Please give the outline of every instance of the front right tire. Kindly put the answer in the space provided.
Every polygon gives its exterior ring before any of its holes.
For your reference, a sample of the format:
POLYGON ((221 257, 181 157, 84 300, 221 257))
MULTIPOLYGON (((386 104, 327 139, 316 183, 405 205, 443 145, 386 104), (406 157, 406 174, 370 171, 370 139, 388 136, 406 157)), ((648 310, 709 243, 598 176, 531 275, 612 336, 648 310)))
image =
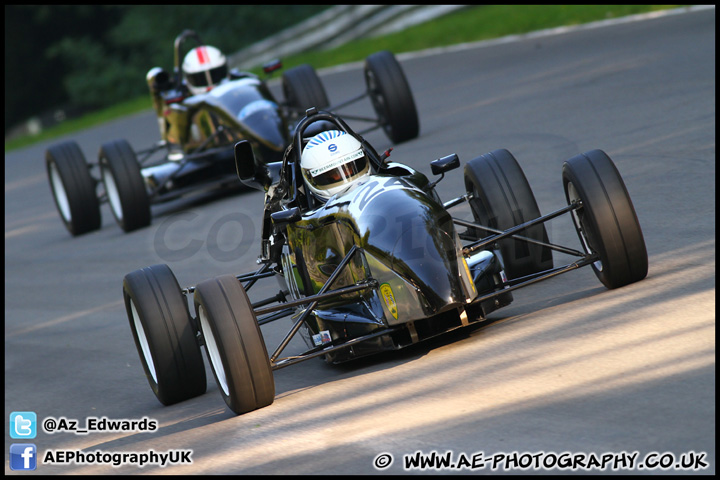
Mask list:
POLYGON ((194 300, 198 321, 211 367, 222 396, 228 407, 236 414, 243 414, 269 405, 274 401, 275 387, 272 370, 262 334, 250 302, 244 288, 234 275, 224 275, 198 284, 195 289, 194 300))
POLYGON ((138 161, 134 151, 126 140, 121 139, 103 144, 99 153, 99 161, 101 176, 113 215, 119 226, 127 233, 150 225, 151 219, 150 201, 138 161))

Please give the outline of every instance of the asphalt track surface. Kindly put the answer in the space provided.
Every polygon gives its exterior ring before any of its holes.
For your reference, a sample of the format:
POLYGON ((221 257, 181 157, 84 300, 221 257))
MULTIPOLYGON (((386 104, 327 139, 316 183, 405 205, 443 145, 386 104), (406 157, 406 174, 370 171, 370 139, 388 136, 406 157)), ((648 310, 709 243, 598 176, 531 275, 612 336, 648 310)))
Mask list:
MULTIPOLYGON (((336 367, 317 359, 275 371, 276 399, 271 406, 239 417, 231 413, 222 400, 208 366, 208 393, 169 408, 157 402, 145 379, 120 298, 123 275, 146 265, 168 263, 184 287, 221 274, 248 272, 256 266, 262 193, 254 191, 182 202, 156 209, 151 227, 124 235, 104 205, 102 230, 74 239, 64 230, 53 204, 44 168, 44 143, 5 156, 5 418, 18 411, 34 411, 40 423, 47 418, 78 420, 83 427, 88 418, 155 419, 160 427, 153 432, 45 433, 41 426, 35 440, 15 440, 5 433, 5 474, 210 474, 549 473, 533 465, 555 465, 555 473, 715 473, 715 9, 495 43, 426 55, 400 57, 421 114, 421 136, 395 148, 391 156, 430 175, 429 161, 456 152, 463 163, 492 149, 507 148, 519 159, 544 214, 563 206, 561 163, 578 153, 600 147, 613 158, 627 185, 645 235, 651 265, 646 280, 614 291, 606 290, 588 267, 515 292, 515 303, 492 314, 481 327, 442 337, 414 347, 336 367), (192 449, 192 464, 165 466, 50 464, 42 460, 61 451, 162 452, 192 449), (35 443, 41 459, 35 472, 16 472, 9 469, 10 443, 35 443), (561 454, 614 455, 627 463, 605 463, 605 470, 559 468, 561 454), (449 452, 456 469, 405 470, 405 456, 449 452), (701 459, 708 467, 699 470, 674 468, 679 462, 701 459), (638 465, 644 460, 670 462, 667 468, 638 465)), ((158 140, 153 114, 146 112, 73 135, 91 159, 103 142, 124 137, 138 149, 158 140)), ((360 70, 351 67, 321 74, 332 102, 345 98, 363 89, 360 70)), ((550 222, 551 241, 580 247, 568 217, 550 222)), ((438 185, 440 195, 447 200, 463 192, 462 171, 454 171, 438 185)), ((267 346, 273 350, 287 331, 289 319, 262 327, 267 346)), ((392 145, 378 130, 366 136, 381 151, 392 145)), ((251 299, 277 290, 274 280, 251 289, 251 299)), ((298 338, 287 353, 304 349, 298 338)), ((470 218, 463 206, 457 215, 470 218)))

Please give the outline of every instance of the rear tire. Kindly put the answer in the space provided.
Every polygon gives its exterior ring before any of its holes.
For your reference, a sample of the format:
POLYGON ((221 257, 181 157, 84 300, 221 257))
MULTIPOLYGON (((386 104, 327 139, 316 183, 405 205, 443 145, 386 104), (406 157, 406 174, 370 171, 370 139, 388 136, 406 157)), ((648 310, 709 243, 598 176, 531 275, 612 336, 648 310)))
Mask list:
POLYGON ((113 215, 117 223, 126 233, 150 225, 151 219, 150 201, 136 156, 129 143, 125 140, 116 140, 102 145, 99 155, 99 160, 101 176, 113 215))
POLYGON ((165 405, 171 405, 200 395, 206 392, 207 383, 201 351, 197 339, 197 327, 190 317, 187 302, 181 291, 175 276, 167 265, 154 265, 133 272, 125 276, 123 283, 123 296, 133 336, 148 382, 159 401, 165 405))
POLYGON ((328 98, 324 87, 314 68, 306 63, 288 70, 282 75, 282 87, 284 96, 286 100, 286 104, 293 109, 299 114, 303 114, 308 108, 315 107, 319 110, 325 110, 329 105, 328 98))
POLYGON ((618 288, 645 278, 648 271, 648 257, 643 234, 633 205, 624 183, 615 165, 605 152, 598 150, 593 150, 572 158, 564 163, 562 171, 563 186, 568 204, 578 200, 582 202, 583 208, 572 211, 572 218, 582 245, 586 253, 597 253, 601 259, 592 265, 598 279, 609 289, 618 288))
POLYGON ((230 409, 237 414, 243 414, 269 405, 274 401, 275 387, 271 366, 260 328, 245 290, 234 275, 226 275, 202 282, 196 286, 194 299, 197 316, 212 370, 223 398, 230 409))
POLYGON ((46 166, 52 195, 62 221, 71 235, 78 236, 99 229, 101 225, 101 217, 100 206, 96 191, 97 181, 90 176, 89 167, 81 150, 76 142, 68 141, 50 147, 46 152, 46 166))
POLYGON ((419 133, 419 123, 417 110, 409 84, 400 65, 393 54, 388 51, 381 51, 371 55, 366 58, 364 70, 365 81, 373 107, 386 134, 393 143, 400 143, 417 137, 419 133))
MULTIPOLYGON (((506 230, 541 216, 537 203, 525 175, 514 156, 506 149, 499 149, 475 158, 466 164, 464 172, 466 190, 473 195, 470 205, 476 223, 501 230, 506 230)), ((505 273, 509 279, 519 278, 553 268, 552 252, 550 248, 528 243, 524 241, 507 238, 499 241, 498 245, 503 258, 505 273)), ((544 223, 522 231, 518 235, 548 244, 548 236, 544 223)), ((477 239, 495 234, 474 229, 477 239)))

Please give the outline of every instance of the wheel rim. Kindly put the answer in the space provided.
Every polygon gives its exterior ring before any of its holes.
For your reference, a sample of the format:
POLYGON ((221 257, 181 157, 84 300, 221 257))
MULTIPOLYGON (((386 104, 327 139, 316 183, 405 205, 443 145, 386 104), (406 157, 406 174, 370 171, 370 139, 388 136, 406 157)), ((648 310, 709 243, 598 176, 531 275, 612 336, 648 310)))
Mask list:
POLYGON ((392 131, 392 129, 388 122, 386 112, 386 102, 377 85, 374 73, 370 70, 367 70, 366 75, 366 79, 370 95, 371 101, 378 115, 380 123, 385 131, 390 135, 392 131))
MULTIPOLYGON (((571 216, 576 228, 578 231, 582 246, 584 250, 587 254, 594 254, 593 250, 590 248, 585 231, 582 224, 582 220, 578 213, 578 209, 571 210, 571 216)), ((577 191, 572 182, 568 182, 567 187, 567 193, 570 204, 575 201, 582 201, 577 191)), ((598 271, 602 271, 602 262, 599 260, 593 263, 593 265, 598 271)))
POLYGON ((68 197, 58 170, 56 165, 53 161, 50 165, 50 173, 54 196, 61 215, 66 222, 71 222, 72 218, 68 197))
POLYGON ((157 384, 157 375, 147 338, 144 331, 141 321, 134 303, 131 298, 130 303, 134 326, 145 362, 154 382, 157 384))
POLYGON ((203 334, 206 349, 219 386, 225 395, 229 396, 229 390, 226 376, 217 344, 212 333, 205 309, 200 305, 198 309, 198 314, 200 321, 202 334, 203 334))
POLYGON ((123 215, 122 207, 118 190, 112 174, 108 168, 102 167, 102 173, 103 181, 108 199, 113 213, 118 220, 118 221, 122 221, 123 215))

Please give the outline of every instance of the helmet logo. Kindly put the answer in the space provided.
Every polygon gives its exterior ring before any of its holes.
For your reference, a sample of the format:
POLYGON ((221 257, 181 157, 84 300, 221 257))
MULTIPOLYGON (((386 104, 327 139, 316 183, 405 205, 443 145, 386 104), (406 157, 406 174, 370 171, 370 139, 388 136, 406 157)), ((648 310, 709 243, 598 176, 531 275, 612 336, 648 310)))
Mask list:
POLYGON ((337 146, 335 144, 331 144, 328 146, 328 150, 331 152, 335 152, 337 150, 337 146))

